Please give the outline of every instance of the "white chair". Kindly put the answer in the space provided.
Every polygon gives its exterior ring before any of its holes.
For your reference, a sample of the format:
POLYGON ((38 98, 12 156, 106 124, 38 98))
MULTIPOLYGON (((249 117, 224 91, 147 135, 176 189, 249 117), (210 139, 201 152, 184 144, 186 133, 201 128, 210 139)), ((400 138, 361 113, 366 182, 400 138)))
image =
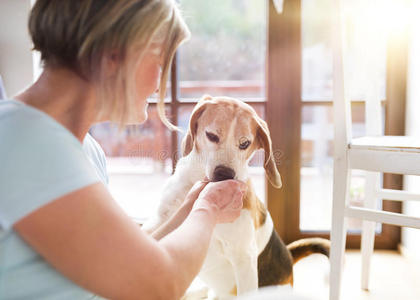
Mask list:
MULTIPOLYGON (((344 35, 341 0, 333 0, 332 28, 333 32, 333 86, 334 125, 335 129, 334 140, 334 166, 333 201, 330 260, 331 264, 330 285, 330 300, 338 300, 340 296, 343 261, 346 240, 347 218, 363 219, 362 240, 362 289, 368 289, 370 265, 370 259, 373 252, 376 222, 416 228, 420 228, 420 218, 378 210, 376 205, 383 199, 401 201, 420 200, 420 196, 404 191, 389 190, 380 188, 380 172, 411 175, 420 175, 420 140, 402 136, 381 136, 381 103, 378 90, 378 84, 375 80, 375 74, 370 74, 373 82, 369 82, 370 88, 366 98, 366 128, 367 136, 360 138, 352 138, 351 129, 351 118, 350 103, 346 87, 345 72, 345 54, 343 50, 344 35), (365 199, 363 208, 351 206, 349 202, 349 190, 351 169, 359 169, 367 171, 365 199)), ((375 45, 365 45, 368 48, 375 45)))

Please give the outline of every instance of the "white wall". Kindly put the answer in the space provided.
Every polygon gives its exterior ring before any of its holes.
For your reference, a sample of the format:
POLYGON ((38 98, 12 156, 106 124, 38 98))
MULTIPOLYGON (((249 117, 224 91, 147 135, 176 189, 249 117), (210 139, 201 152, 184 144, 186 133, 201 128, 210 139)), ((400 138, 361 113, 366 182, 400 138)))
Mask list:
MULTIPOLYGON (((420 119, 419 115, 420 111, 420 18, 415 18, 413 26, 412 39, 410 48, 407 93, 406 129, 406 134, 408 135, 420 137, 420 119)), ((402 243, 408 255, 414 258, 420 262, 420 230, 404 228, 402 232, 402 243)), ((405 189, 415 192, 420 193, 420 177, 414 176, 405 176, 404 181, 405 189)), ((420 217, 420 203, 410 202, 404 204, 404 212, 411 215, 420 217)), ((420 1, 415 1, 414 7, 413 11, 420 11, 420 1)), ((419 160, 419 168, 420 166, 420 158, 419 160)))
POLYGON ((0 0, 0 74, 2 78, 9 98, 33 82, 34 77, 33 68, 33 56, 30 50, 32 46, 27 28, 28 16, 31 5, 31 0, 0 0))

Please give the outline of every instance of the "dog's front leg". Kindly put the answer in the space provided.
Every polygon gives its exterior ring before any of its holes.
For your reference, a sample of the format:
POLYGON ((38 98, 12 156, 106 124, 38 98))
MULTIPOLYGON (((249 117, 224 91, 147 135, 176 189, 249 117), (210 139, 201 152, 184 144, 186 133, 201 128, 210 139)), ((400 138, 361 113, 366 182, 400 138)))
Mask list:
POLYGON ((231 261, 233 268, 237 286, 236 287, 238 296, 246 292, 256 290, 258 287, 258 259, 256 243, 252 243, 255 245, 249 245, 248 251, 245 253, 238 253, 231 257, 231 261))
POLYGON ((237 296, 248 291, 252 291, 258 289, 258 250, 255 235, 255 227, 249 211, 245 209, 241 211, 241 216, 233 223, 220 226, 219 234, 223 235, 222 239, 225 243, 224 249, 231 264, 232 264, 236 285, 237 296))

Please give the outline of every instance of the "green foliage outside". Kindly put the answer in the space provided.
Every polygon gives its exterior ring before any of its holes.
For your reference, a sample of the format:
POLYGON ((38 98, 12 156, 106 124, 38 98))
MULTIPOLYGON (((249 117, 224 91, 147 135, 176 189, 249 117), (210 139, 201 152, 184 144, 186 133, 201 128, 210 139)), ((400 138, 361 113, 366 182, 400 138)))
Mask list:
POLYGON ((192 39, 180 48, 180 80, 262 80, 264 76, 264 71, 266 44, 266 0, 181 0, 181 8, 186 21, 192 33, 192 39))

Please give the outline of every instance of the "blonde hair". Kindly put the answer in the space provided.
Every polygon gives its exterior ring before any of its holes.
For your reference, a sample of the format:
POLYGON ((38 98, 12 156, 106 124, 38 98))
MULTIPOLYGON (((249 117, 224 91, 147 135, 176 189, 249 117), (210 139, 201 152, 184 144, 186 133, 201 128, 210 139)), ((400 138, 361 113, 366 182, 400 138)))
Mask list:
POLYGON ((151 45, 160 44, 163 63, 162 68, 159 91, 158 112, 163 123, 172 130, 177 128, 167 120, 164 108, 164 100, 166 92, 166 85, 173 57, 178 46, 189 37, 190 33, 181 16, 179 10, 173 0, 37 0, 31 12, 29 20, 29 29, 34 45, 34 50, 40 51, 41 59, 46 66, 53 66, 65 67, 72 70, 87 80, 96 82, 98 94, 98 119, 106 116, 110 121, 118 123, 121 127, 137 117, 136 104, 137 100, 135 74, 141 60, 146 51, 151 49, 151 45), (120 65, 114 70, 110 70, 110 57, 116 58, 120 65))

